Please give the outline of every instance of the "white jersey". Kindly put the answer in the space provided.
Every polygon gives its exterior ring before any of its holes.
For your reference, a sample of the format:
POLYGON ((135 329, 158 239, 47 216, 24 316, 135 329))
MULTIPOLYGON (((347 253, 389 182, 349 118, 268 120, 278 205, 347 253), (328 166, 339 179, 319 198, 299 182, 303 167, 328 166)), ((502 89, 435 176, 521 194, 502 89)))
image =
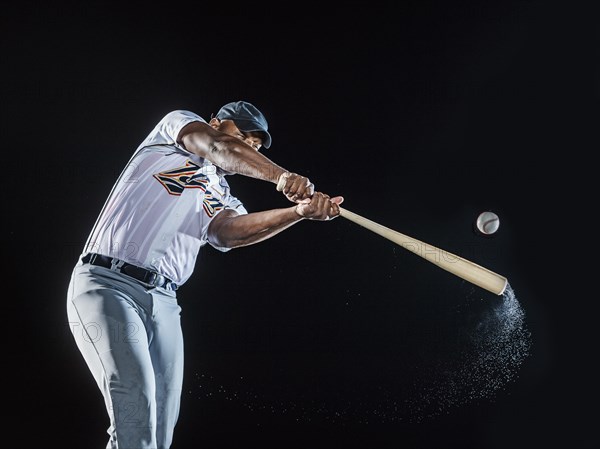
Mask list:
MULTIPOLYGON (((222 171, 211 163, 189 152, 176 142, 180 130, 186 125, 194 121, 207 122, 199 116, 189 111, 177 110, 166 115, 139 146, 114 186, 85 245, 84 253, 95 252, 156 271, 181 286, 190 277, 194 269, 199 249, 207 243, 207 229, 210 222, 223 209, 232 209, 241 214, 247 213, 242 203, 230 194, 230 189, 222 171)), ((213 246, 223 252, 229 249, 213 246)))

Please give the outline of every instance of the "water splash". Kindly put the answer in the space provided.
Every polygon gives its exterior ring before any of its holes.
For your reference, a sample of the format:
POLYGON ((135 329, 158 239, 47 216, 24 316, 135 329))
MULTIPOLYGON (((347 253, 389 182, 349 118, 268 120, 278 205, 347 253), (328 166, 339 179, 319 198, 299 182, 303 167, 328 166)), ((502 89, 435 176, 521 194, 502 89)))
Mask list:
POLYGON ((427 385, 423 385, 422 394, 411 399, 411 405, 408 415, 409 421, 419 421, 436 416, 453 408, 478 400, 493 400, 497 393, 517 378, 520 367, 530 354, 531 344, 531 334, 525 323, 525 314, 512 288, 509 284, 501 299, 484 313, 482 317, 468 334, 469 343, 462 348, 461 356, 456 359, 443 362, 434 367, 434 373, 427 385))
POLYGON ((361 424, 395 422, 418 423, 450 412, 457 407, 479 400, 493 400, 496 394, 517 378, 520 367, 529 355, 531 347, 531 335, 526 326, 525 313, 511 286, 507 285, 504 294, 496 300, 478 300, 472 296, 461 306, 458 315, 475 317, 468 322, 463 322, 457 340, 445 348, 446 357, 433 357, 418 364, 408 379, 404 378, 402 382, 394 382, 394 376, 390 374, 389 380, 351 379, 346 378, 344 388, 329 392, 325 398, 321 397, 296 395, 290 393, 291 387, 270 385, 271 389, 268 393, 254 386, 242 377, 231 381, 225 389, 223 379, 213 380, 212 376, 202 376, 200 399, 224 400, 238 403, 251 412, 285 416, 294 421, 361 424))

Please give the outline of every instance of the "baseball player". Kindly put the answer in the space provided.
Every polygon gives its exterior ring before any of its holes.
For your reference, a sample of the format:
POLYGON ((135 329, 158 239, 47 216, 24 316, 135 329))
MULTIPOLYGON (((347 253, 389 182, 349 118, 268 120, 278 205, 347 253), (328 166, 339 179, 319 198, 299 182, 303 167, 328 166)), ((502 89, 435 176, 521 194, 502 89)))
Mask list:
POLYGON ((192 275, 199 249, 207 243, 221 251, 258 243, 305 219, 327 221, 339 216, 342 197, 332 198, 315 190, 308 178, 285 170, 259 152, 261 145, 268 149, 271 144, 267 121, 262 113, 249 102, 238 101, 224 105, 208 123, 195 113, 183 110, 171 111, 160 121, 136 150, 110 192, 72 273, 67 295, 67 316, 76 344, 102 393, 110 420, 108 448, 130 449, 169 448, 178 416, 183 378, 183 340, 176 292, 192 275), (241 201, 232 195, 225 176, 235 173, 278 184, 287 198, 295 204, 289 207, 252 213, 248 213, 241 201))

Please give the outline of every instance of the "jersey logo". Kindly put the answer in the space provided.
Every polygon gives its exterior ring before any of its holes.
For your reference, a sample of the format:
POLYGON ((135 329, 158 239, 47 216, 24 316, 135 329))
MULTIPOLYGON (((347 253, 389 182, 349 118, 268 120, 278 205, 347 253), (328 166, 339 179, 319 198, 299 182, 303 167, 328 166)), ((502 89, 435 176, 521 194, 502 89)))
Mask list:
POLYGON ((202 167, 188 160, 187 160, 184 166, 155 174, 153 176, 165 187, 169 194, 178 196, 181 195, 185 188, 198 188, 205 192, 208 184, 208 180, 207 176, 201 173, 195 173, 202 167))
POLYGON ((211 191, 206 191, 203 202, 203 208, 206 214, 210 217, 214 216, 216 212, 223 209, 223 204, 218 200, 213 197, 211 191))
POLYGON ((209 217, 213 217, 215 213, 224 208, 224 205, 218 199, 214 198, 211 191, 207 189, 209 182, 208 177, 202 173, 196 173, 201 167, 191 161, 187 160, 184 166, 158 173, 153 175, 165 188, 169 194, 173 195, 180 196, 186 188, 196 188, 200 189, 204 192, 203 205, 203 209, 209 217))

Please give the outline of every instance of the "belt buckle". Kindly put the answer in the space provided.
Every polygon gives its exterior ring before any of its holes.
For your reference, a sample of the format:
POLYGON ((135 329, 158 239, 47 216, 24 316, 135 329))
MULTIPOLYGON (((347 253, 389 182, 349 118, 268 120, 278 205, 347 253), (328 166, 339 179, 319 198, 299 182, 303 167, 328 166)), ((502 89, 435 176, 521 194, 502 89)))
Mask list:
POLYGON ((154 286, 158 287, 162 286, 165 282, 165 277, 159 273, 155 272, 151 272, 150 278, 149 279, 149 283, 154 286))
POLYGON ((155 287, 160 287, 172 290, 174 291, 178 289, 178 287, 176 283, 170 280, 163 275, 157 272, 151 272, 147 283, 155 287))
POLYGON ((111 267, 109 268, 113 271, 116 271, 121 272, 123 267, 125 263, 124 261, 116 258, 112 258, 111 263, 111 267))

